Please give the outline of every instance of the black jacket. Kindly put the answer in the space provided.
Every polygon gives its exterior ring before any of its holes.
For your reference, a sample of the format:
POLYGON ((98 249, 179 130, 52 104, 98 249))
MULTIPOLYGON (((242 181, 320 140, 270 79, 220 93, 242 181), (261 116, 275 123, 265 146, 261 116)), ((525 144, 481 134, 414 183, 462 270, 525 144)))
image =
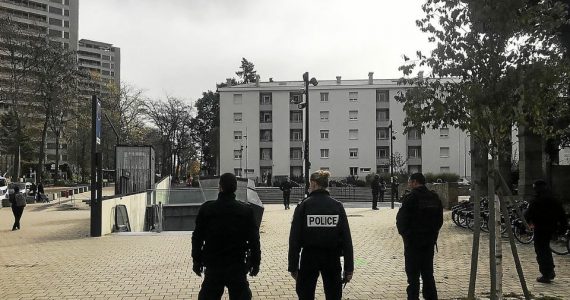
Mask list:
POLYGON ((435 244, 441 227, 443 223, 443 207, 438 195, 434 192, 429 190, 424 186, 420 186, 413 189, 403 198, 402 205, 397 213, 396 222, 398 231, 403 238, 405 246, 412 245, 410 246, 418 245, 435 244))
POLYGON ((351 273, 354 269, 354 262, 353 247, 349 225, 346 213, 342 203, 332 198, 326 190, 317 190, 310 193, 308 197, 297 206, 295 210, 292 222, 289 240, 288 267, 288 272, 294 272, 298 270, 301 249, 308 249, 330 253, 338 254, 339 257, 344 255, 344 270, 351 273))
POLYGON ((246 252, 250 252, 250 259, 249 263, 253 266, 260 266, 261 256, 259 230, 255 220, 253 210, 248 205, 235 200, 235 194, 219 193, 217 200, 205 202, 200 208, 196 221, 195 229, 192 236, 192 256, 194 263, 198 263, 207 267, 222 268, 243 264, 245 268, 245 262, 246 252))
POLYGON ((280 185, 280 189, 284 192, 282 193, 289 193, 291 192, 292 186, 291 182, 287 181, 285 181, 280 185))
POLYGON ((563 206, 548 192, 536 195, 525 213, 525 217, 528 223, 532 223, 535 227, 535 232, 540 233, 551 234, 558 230, 565 230, 567 227, 567 222, 565 212, 563 206))

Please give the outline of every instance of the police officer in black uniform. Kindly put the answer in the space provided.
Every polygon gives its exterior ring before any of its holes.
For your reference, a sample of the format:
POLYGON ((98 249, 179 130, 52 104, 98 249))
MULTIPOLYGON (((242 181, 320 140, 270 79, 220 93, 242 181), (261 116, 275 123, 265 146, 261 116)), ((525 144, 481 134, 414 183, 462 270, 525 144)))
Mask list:
POLYGON ((374 210, 378 210, 378 209, 377 205, 380 191, 380 177, 377 173, 374 177, 374 178, 371 183, 372 199, 372 209, 374 210))
POLYGON ((404 244, 405 270, 407 275, 408 285, 407 292, 408 300, 415 300, 419 299, 420 275, 423 283, 422 294, 425 300, 430 300, 438 299, 436 287, 433 272, 433 264, 434 250, 440 229, 443 223, 443 209, 442 204, 438 196, 435 192, 428 190, 425 186, 425 176, 421 173, 415 173, 410 176, 408 184, 412 191, 404 196, 401 207, 397 215, 397 224, 398 232, 402 235, 404 244))
POLYGON ((534 245, 537 262, 539 266, 539 270, 542 275, 535 280, 541 283, 550 283, 556 276, 554 269, 555 267, 551 250, 550 249, 550 240, 556 231, 565 232, 567 228, 567 222, 565 212, 562 206, 553 196, 545 181, 543 180, 538 180, 533 183, 533 188, 535 192, 535 197, 525 213, 525 217, 530 226, 534 229, 534 245))
POLYGON ((348 283, 352 278, 354 267, 353 247, 349 225, 346 213, 341 203, 330 196, 327 190, 330 172, 319 170, 311 175, 310 179, 309 196, 298 205, 295 210, 291 227, 289 242, 289 255, 288 270, 296 281, 296 290, 299 300, 314 299, 316 284, 320 272, 327 300, 342 299, 342 283, 348 283), (344 256, 344 273, 341 272, 340 256, 344 256))
POLYGON ((229 298, 233 300, 251 299, 252 295, 247 279, 247 273, 255 277, 259 271, 261 255, 259 236, 259 229, 255 220, 253 210, 246 204, 240 202, 235 199, 235 192, 237 188, 237 181, 235 175, 230 173, 225 173, 220 178, 218 199, 214 201, 208 201, 201 206, 196 219, 196 225, 192 237, 192 248, 193 270, 199 277, 204 270, 205 276, 199 295, 199 300, 214 299, 221 299, 224 290, 224 286, 228 288, 229 298))

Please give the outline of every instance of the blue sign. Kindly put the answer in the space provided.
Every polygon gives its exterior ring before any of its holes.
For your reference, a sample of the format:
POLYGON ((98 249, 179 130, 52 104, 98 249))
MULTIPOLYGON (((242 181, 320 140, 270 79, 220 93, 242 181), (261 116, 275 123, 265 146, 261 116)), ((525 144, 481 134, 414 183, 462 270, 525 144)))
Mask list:
POLYGON ((99 146, 101 143, 101 120, 102 114, 101 107, 101 103, 100 99, 97 99, 96 119, 96 142, 99 146))

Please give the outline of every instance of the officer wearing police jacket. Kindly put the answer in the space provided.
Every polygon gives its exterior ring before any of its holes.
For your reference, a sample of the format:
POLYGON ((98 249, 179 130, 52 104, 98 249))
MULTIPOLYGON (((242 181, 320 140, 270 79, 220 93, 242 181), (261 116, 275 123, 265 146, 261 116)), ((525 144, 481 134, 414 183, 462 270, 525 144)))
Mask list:
POLYGON ((397 229, 403 239, 404 245, 405 271, 407 276, 408 286, 407 288, 408 300, 414 300, 419 299, 420 283, 420 275, 423 284, 422 293, 425 300, 434 300, 438 299, 435 281, 433 273, 434 271, 433 266, 434 250, 440 229, 443 223, 443 209, 442 204, 438 196, 435 192, 428 190, 425 186, 425 176, 421 173, 415 173, 410 176, 408 186, 412 189, 411 192, 405 195, 397 215, 397 229))
POLYGON ((295 210, 291 227, 289 242, 288 265, 288 270, 296 281, 296 290, 299 300, 314 299, 316 284, 320 272, 322 277, 326 299, 342 299, 342 283, 348 283, 352 278, 354 267, 353 247, 349 225, 346 213, 341 203, 330 196, 327 190, 330 172, 320 170, 310 175, 309 196, 298 205, 295 210), (340 256, 344 256, 344 273, 341 272, 340 256))
POLYGON ((235 193, 237 186, 237 181, 235 175, 230 173, 226 173, 220 176, 218 200, 206 202, 201 206, 196 219, 196 225, 192 237, 192 247, 193 271, 200 277, 204 271, 205 275, 198 298, 200 300, 221 299, 224 291, 224 286, 228 288, 229 300, 244 300, 253 298, 246 275, 249 271, 250 276, 256 276, 259 271, 261 256, 259 236, 259 229, 255 220, 253 210, 247 205, 236 200, 235 193), (250 256, 247 264, 246 256, 250 256))

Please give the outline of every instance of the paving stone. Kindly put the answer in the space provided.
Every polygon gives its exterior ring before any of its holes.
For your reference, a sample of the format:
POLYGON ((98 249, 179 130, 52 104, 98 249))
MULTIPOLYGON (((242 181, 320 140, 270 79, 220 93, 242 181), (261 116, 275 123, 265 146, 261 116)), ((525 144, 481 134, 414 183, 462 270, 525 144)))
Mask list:
MULTIPOLYGON (((96 238, 89 238, 89 207, 78 202, 74 211, 55 203, 27 205, 22 218, 22 230, 10 231, 13 220, 10 208, 0 208, 0 299, 196 299, 202 280, 191 271, 191 235, 187 233, 136 236, 112 235, 96 238)), ((403 245, 395 227, 396 210, 385 208, 375 211, 368 208, 347 208, 355 250, 355 271, 353 281, 344 288, 344 299, 405 299, 406 279, 403 263, 403 245)), ((294 282, 287 271, 287 255, 289 230, 293 209, 285 211, 278 204, 266 206, 261 228, 262 264, 259 276, 250 279, 250 285, 255 299, 296 299, 294 282)), ((458 228, 446 217, 435 258, 435 276, 441 300, 466 297, 469 277, 472 236, 470 231, 458 228)), ((517 245, 529 288, 532 294, 570 299, 570 256, 555 256, 557 277, 553 285, 536 284, 535 279, 539 274, 532 245, 517 245)), ((504 293, 522 294, 508 242, 503 241, 504 271, 504 293)), ((478 273, 477 292, 482 298, 489 288, 489 267, 487 234, 482 234, 478 273)), ((316 293, 316 299, 325 299, 320 278, 316 293)), ((228 299, 227 292, 222 299, 228 299)))

